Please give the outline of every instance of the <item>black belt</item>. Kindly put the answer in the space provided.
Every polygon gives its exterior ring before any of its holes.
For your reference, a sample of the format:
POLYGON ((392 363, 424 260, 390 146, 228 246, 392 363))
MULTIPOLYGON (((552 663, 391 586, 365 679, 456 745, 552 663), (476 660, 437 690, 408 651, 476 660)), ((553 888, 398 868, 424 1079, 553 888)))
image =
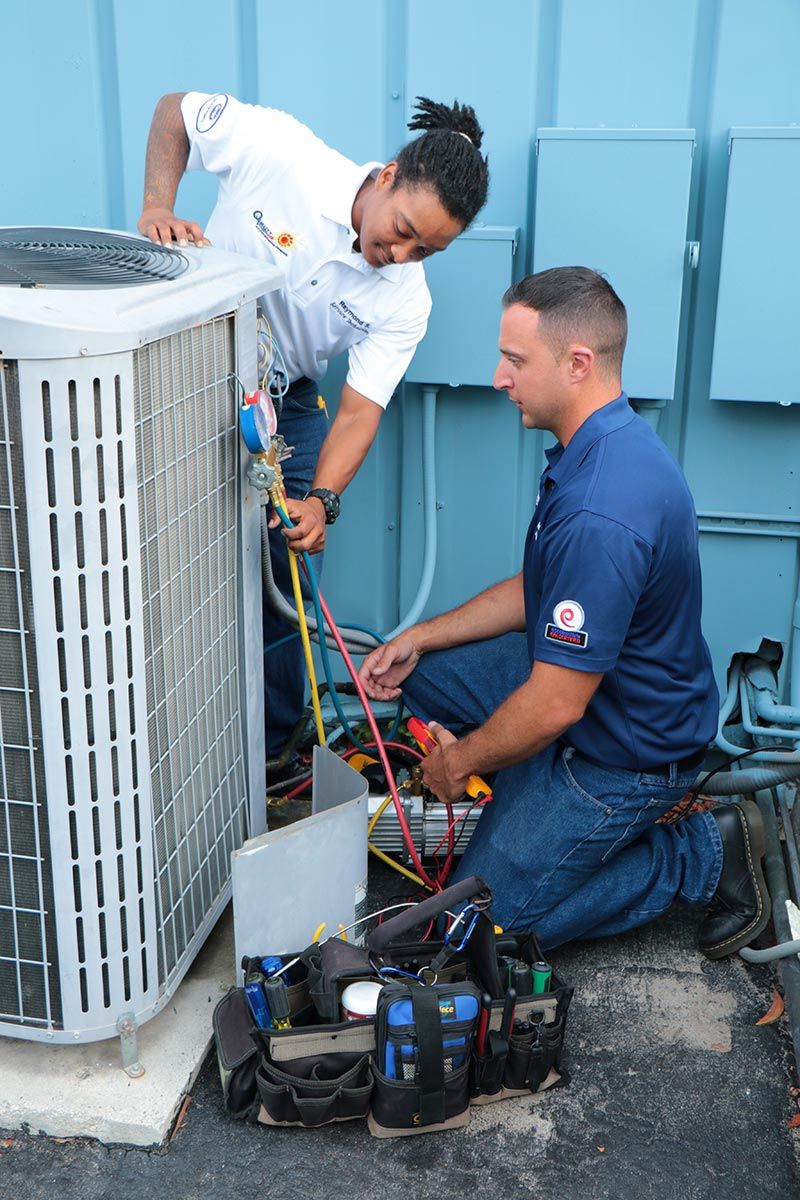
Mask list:
MULTIPOLYGON (((692 754, 678 760, 674 763, 677 773, 681 773, 686 772, 700 766, 706 756, 707 750, 704 748, 692 754)), ((650 775, 662 775, 668 778, 671 772, 672 763, 667 763, 656 766, 647 766, 641 768, 642 773, 650 775)))
MULTIPOLYGON (((674 762, 677 774, 679 774, 700 766, 707 753, 706 747, 674 762)), ((668 762, 653 766, 644 766, 638 769, 642 774, 663 776, 668 779, 671 773, 673 762, 668 762)), ((632 770, 629 768, 616 768, 611 764, 592 759, 575 749, 576 754, 586 761, 603 769, 617 769, 632 770)))
POLYGON ((302 376, 291 382, 288 387, 285 395, 290 396, 305 389, 314 383, 309 377, 302 376))

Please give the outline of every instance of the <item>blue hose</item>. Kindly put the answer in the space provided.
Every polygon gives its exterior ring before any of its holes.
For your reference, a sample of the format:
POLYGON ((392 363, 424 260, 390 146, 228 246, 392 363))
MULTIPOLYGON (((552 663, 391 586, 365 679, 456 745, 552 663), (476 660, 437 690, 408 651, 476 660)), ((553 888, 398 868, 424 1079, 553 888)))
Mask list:
MULTIPOLYGON (((320 635, 318 643, 323 668, 331 699, 342 727, 353 746, 364 753, 369 754, 369 750, 355 735, 340 704, 329 656, 325 637, 320 635)), ((302 551, 302 556, 307 572, 318 628, 324 635, 325 623, 319 599, 319 590, 315 571, 309 555, 306 551, 302 551)), ((294 528, 293 522, 282 508, 275 506, 277 514, 286 528, 294 528)))

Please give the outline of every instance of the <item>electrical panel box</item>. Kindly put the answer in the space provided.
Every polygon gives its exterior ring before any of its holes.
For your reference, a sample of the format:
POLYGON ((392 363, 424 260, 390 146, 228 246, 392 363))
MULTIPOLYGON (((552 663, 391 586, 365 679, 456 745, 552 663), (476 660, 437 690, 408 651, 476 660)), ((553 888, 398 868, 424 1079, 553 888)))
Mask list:
POLYGON ((800 384, 795 373, 784 368, 786 349, 796 343, 798 319, 797 272, 800 256, 800 126, 770 128, 734 128, 730 131, 728 181, 710 394, 713 399, 778 403, 786 405, 800 403, 800 384))
POLYGON ((513 280, 514 256, 518 241, 518 228, 509 226, 479 225, 466 231, 442 254, 438 255, 425 265, 426 278, 434 302, 426 335, 418 348, 406 375, 407 382, 422 384, 490 386, 498 360, 497 344, 502 296, 513 280))
POLYGON ((678 347, 680 316, 687 252, 686 235, 694 144, 694 129, 589 129, 545 128, 538 129, 533 271, 565 265, 583 265, 604 272, 628 310, 629 335, 623 370, 623 385, 631 398, 665 400, 673 396, 678 347))

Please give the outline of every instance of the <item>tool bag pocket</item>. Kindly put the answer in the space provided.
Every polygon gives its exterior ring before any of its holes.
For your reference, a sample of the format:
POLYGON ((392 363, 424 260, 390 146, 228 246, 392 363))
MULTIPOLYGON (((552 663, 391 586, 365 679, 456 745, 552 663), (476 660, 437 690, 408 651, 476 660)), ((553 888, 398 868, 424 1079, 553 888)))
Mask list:
POLYGON ((386 985, 379 996, 376 1020, 376 1045, 373 1069, 375 1083, 368 1126, 374 1137, 392 1137, 434 1131, 466 1124, 469 1118, 470 1059, 479 1006, 479 989, 469 983, 424 986, 394 983, 386 985))
POLYGON ((324 1059, 306 1059, 293 1063, 293 1072, 285 1071, 262 1057, 256 1072, 256 1082, 262 1106, 257 1119, 265 1124, 300 1125, 311 1128, 331 1122, 362 1118, 368 1113, 373 1086, 369 1055, 350 1055, 336 1054, 331 1062, 324 1059))
POLYGON ((559 1067, 563 1038, 563 1021, 558 1020, 549 1024, 541 1023, 533 1031, 511 1037, 503 1078, 504 1089, 514 1092, 535 1092, 560 1081, 562 1077, 559 1067))
POLYGON ((261 1104, 256 1118, 263 1124, 285 1124, 315 1127, 329 1122, 363 1118, 368 1112, 373 1086, 371 1058, 375 1043, 375 1026, 373 1020, 367 1020, 281 1031, 258 1031, 258 1039, 262 1047, 256 1074, 256 1085, 261 1104))
MULTIPOLYGON (((561 1064, 566 1018, 574 991, 553 971, 547 992, 516 996, 513 1022, 505 1037, 502 1032, 503 1002, 494 999, 485 1042, 485 1053, 474 1052, 472 1070, 472 1104, 481 1104, 546 1089, 558 1083, 567 1083, 570 1079, 561 1064)), ((503 934, 497 941, 513 960, 530 965, 542 959, 542 953, 534 934, 503 934)))
POLYGON ((257 1062, 257 1048, 250 1033, 252 1018, 242 988, 232 988, 215 1007, 212 1019, 218 1067, 222 1086, 224 1104, 229 1115, 237 1119, 253 1118, 258 1102, 258 1092, 255 1078, 257 1062))

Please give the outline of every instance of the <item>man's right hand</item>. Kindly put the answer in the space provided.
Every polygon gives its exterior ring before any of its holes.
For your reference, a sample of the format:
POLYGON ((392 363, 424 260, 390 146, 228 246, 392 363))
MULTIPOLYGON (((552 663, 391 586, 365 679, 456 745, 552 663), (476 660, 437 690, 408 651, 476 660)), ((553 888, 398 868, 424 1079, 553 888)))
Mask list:
POLYGON ((373 650, 364 660, 359 671, 359 676, 369 696, 375 700, 386 701, 398 699, 401 694, 400 684, 411 674, 421 657, 421 653, 417 648, 410 634, 406 632, 389 642, 373 650))
POLYGON ((202 246, 211 244, 204 236, 202 229, 197 223, 181 219, 168 209, 151 207, 144 209, 137 224, 139 232, 156 244, 172 247, 174 242, 180 247, 192 244, 202 246))

